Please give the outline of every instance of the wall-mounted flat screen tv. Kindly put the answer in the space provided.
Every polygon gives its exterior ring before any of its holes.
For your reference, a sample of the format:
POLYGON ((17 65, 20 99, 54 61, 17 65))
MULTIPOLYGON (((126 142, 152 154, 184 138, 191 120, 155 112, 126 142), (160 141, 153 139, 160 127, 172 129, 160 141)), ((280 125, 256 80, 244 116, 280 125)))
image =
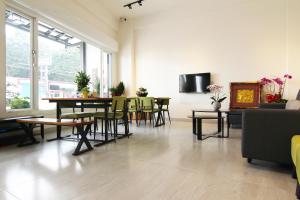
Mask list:
POLYGON ((211 84, 211 74, 209 73, 200 73, 196 74, 183 74, 179 76, 179 92, 182 93, 205 93, 210 91, 206 88, 211 84))

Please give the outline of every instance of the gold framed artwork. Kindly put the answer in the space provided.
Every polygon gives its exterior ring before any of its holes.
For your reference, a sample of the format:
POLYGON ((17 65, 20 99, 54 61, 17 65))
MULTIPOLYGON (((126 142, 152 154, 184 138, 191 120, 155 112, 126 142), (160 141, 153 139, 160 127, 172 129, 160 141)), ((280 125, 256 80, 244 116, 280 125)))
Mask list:
POLYGON ((232 82, 230 85, 230 107, 231 109, 244 108, 253 108, 258 107, 258 106, 260 102, 260 83, 256 82, 232 82))

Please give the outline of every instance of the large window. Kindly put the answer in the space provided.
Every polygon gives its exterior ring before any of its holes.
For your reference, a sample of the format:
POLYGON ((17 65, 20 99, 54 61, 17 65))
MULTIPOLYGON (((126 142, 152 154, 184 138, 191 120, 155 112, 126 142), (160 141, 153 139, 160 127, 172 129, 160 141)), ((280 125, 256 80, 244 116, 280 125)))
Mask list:
POLYGON ((39 68, 39 109, 51 109, 56 105, 50 104, 46 101, 42 100, 42 98, 49 97, 61 97, 59 98, 68 97, 76 97, 77 88, 74 82, 74 78, 76 73, 83 70, 81 63, 81 52, 80 50, 82 42, 78 39, 55 28, 45 23, 39 22, 38 27, 39 33, 38 40, 39 54, 38 58, 39 68))
POLYGON ((32 97, 32 63, 31 59, 32 57, 31 32, 31 27, 32 23, 30 18, 22 15, 18 13, 11 11, 6 11, 6 24, 5 28, 6 36, 6 110, 21 109, 26 109, 31 107, 32 97))
POLYGON ((5 12, 6 26, 6 110, 11 111, 25 109, 37 108, 42 110, 55 109, 55 104, 50 103, 42 98, 52 98, 57 97, 61 98, 78 97, 77 87, 74 81, 76 72, 85 71, 91 76, 91 82, 90 87, 91 91, 95 91, 98 95, 107 97, 109 95, 108 88, 111 87, 111 54, 103 51, 99 48, 88 44, 61 29, 44 22, 9 9, 5 12))
POLYGON ((100 80, 101 74, 100 75, 101 65, 101 49, 98 48, 88 44, 86 46, 86 71, 87 73, 91 78, 90 90, 93 91, 97 93, 97 95, 101 95, 101 78, 100 80))
POLYGON ((111 54, 105 52, 98 48, 91 45, 87 44, 86 49, 86 70, 88 74, 91 78, 91 82, 90 87, 91 91, 95 91, 99 95, 104 97, 108 97, 109 95, 109 89, 111 86, 111 54))

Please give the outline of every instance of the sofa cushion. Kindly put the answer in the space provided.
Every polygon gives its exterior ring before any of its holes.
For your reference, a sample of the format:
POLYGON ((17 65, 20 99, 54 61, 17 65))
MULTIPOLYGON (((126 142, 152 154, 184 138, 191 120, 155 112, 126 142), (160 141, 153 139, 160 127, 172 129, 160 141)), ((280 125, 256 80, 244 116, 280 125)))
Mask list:
POLYGON ((298 100, 289 100, 286 104, 286 109, 289 110, 299 110, 300 108, 300 101, 298 100))

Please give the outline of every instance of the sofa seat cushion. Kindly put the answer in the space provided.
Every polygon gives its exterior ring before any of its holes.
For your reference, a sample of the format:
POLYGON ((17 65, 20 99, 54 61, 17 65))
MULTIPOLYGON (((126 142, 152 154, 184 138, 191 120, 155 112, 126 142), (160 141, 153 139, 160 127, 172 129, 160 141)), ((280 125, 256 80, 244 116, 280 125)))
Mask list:
POLYGON ((289 100, 286 104, 286 109, 289 110, 300 110, 300 101, 298 100, 289 100))

